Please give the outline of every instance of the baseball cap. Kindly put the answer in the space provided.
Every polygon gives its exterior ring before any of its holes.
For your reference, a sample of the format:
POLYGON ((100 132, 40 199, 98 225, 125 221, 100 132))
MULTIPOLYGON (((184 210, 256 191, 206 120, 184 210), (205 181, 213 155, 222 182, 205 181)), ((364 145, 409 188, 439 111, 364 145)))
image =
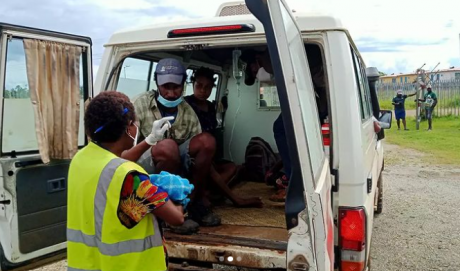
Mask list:
POLYGON ((182 85, 186 71, 184 67, 178 60, 171 58, 167 58, 159 61, 156 67, 155 73, 156 73, 158 85, 163 85, 169 83, 173 83, 178 85, 182 85))
POLYGON ((402 94, 404 92, 402 90, 398 90, 397 93, 398 94, 402 94))

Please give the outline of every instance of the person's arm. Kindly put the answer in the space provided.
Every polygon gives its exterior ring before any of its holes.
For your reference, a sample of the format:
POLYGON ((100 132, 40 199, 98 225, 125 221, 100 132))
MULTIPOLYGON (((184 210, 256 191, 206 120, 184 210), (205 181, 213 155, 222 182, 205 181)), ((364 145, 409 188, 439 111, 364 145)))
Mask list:
POLYGON ((417 93, 415 91, 415 93, 407 95, 407 97, 411 97, 416 95, 417 93))
POLYGON ((184 213, 183 206, 179 205, 179 206, 175 205, 170 201, 168 201, 162 206, 156 209, 152 212, 155 216, 161 219, 167 223, 168 224, 174 226, 179 226, 183 224, 184 222, 184 213))
POLYGON ((432 108, 433 108, 437 105, 438 101, 437 97, 435 96, 433 99, 433 103, 432 108))
POLYGON ((392 105, 398 105, 400 104, 395 102, 395 98, 393 98, 392 103, 392 105))
POLYGON ((135 162, 139 160, 139 159, 151 146, 144 141, 141 142, 132 148, 123 152, 121 156, 121 158, 125 159, 129 161, 135 162))
POLYGON ((172 126, 169 121, 175 118, 171 116, 169 117, 165 117, 159 120, 154 121, 152 126, 152 130, 150 134, 143 141, 132 148, 123 152, 121 157, 127 160, 135 162, 139 160, 142 155, 146 151, 152 146, 156 144, 157 142, 162 140, 166 131, 172 126))
POLYGON ((183 107, 185 120, 189 132, 187 133, 191 136, 188 138, 191 138, 197 135, 202 133, 202 130, 200 122, 198 116, 190 105, 187 104, 183 107))
POLYGON ((184 220, 183 208, 175 205, 169 198, 168 194, 159 187, 152 184, 148 175, 135 171, 133 171, 126 175, 121 192, 118 212, 118 216, 122 224, 127 228, 131 228, 138 224, 149 212, 171 225, 181 225, 184 220))

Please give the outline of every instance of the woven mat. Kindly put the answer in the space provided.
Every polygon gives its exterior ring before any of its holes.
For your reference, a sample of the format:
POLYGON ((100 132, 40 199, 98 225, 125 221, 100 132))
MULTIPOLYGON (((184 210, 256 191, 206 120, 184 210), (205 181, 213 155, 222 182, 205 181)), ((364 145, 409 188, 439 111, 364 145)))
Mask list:
POLYGON ((254 197, 256 196, 261 197, 264 204, 264 208, 236 208, 231 205, 217 206, 213 209, 214 212, 221 216, 222 224, 252 226, 258 226, 279 227, 284 228, 286 227, 285 220, 285 211, 284 204, 276 203, 269 201, 268 198, 275 193, 275 190, 263 183, 248 182, 239 185, 233 189, 236 194, 245 197, 254 197))

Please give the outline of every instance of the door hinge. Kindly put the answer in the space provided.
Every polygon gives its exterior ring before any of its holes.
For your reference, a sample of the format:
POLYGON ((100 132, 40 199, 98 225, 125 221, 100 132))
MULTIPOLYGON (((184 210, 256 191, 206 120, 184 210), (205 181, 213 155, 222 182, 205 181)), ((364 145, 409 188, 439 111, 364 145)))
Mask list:
POLYGON ((333 186, 332 187, 332 192, 338 192, 339 190, 339 173, 338 169, 332 169, 331 172, 332 175, 334 175, 335 182, 333 186))
POLYGON ((7 205, 11 204, 11 200, 0 200, 0 204, 7 205))

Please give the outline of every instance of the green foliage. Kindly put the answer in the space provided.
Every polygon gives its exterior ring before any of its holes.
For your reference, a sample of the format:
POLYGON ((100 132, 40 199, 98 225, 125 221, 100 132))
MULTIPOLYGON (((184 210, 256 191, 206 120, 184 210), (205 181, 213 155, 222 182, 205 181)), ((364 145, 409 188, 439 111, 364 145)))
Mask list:
POLYGON ((30 98, 30 94, 29 90, 27 86, 23 87, 22 87, 19 85, 17 85, 17 86, 9 90, 5 90, 4 97, 4 98, 8 98, 25 99, 30 98))

